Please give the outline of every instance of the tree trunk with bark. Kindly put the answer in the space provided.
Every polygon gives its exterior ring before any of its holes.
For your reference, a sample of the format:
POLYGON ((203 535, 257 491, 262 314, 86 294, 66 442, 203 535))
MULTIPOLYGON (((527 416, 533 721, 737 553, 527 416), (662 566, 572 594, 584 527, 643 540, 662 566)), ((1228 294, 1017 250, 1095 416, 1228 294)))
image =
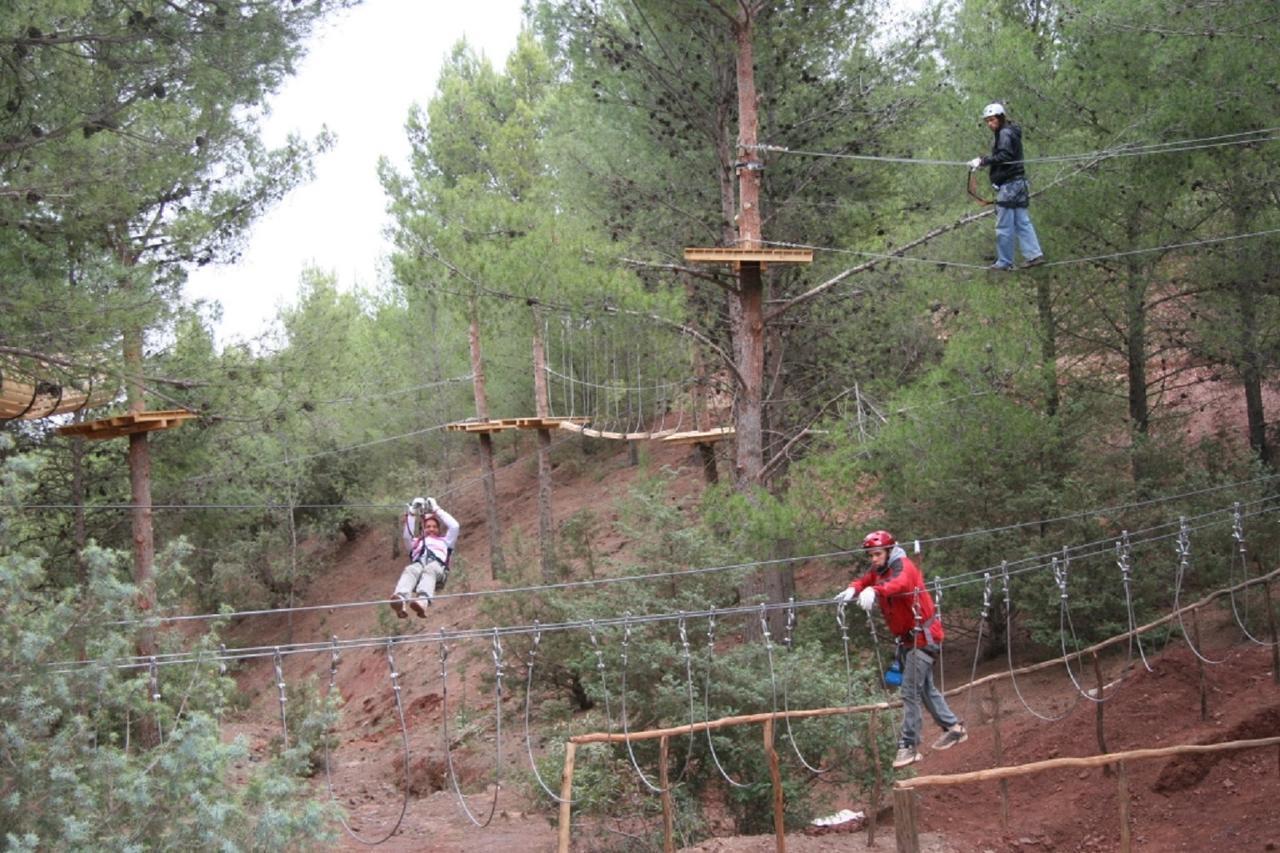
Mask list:
MULTIPOLYGON (((555 581, 554 526, 552 507, 552 473, 550 455, 551 445, 550 430, 541 428, 536 431, 538 438, 538 490, 540 567, 543 580, 548 583, 555 581)), ((539 313, 534 305, 532 315, 533 325, 532 346, 536 416, 542 418, 550 416, 546 371, 545 349, 539 313)))
MULTIPOLYGON (((505 570, 505 559, 502 547, 502 532, 498 514, 492 433, 479 433, 480 450, 487 528, 490 551, 491 579, 496 580, 505 570)), ((488 420, 489 415, 477 304, 474 296, 471 303, 469 333, 470 356, 473 379, 473 394, 477 419, 488 420)))

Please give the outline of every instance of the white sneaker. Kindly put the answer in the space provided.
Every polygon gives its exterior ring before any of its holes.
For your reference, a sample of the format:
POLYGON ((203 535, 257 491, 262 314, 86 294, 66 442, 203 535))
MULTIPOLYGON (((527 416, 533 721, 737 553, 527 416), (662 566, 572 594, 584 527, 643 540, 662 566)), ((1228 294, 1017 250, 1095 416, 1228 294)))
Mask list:
POLYGON ((894 769, 900 769, 918 761, 922 760, 922 756, 914 746, 902 746, 897 752, 892 765, 894 769))

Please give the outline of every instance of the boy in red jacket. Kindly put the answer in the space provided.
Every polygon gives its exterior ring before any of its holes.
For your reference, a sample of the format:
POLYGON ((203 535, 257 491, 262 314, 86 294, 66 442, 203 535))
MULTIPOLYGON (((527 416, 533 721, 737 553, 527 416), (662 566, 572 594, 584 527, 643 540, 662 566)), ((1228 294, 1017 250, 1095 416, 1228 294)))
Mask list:
POLYGON ((931 747, 940 751, 967 740, 967 731, 934 685, 932 669, 944 637, 943 627, 919 570, 889 532, 881 530, 867 535, 862 545, 871 562, 870 570, 854 581, 835 598, 842 603, 856 599, 863 609, 870 613, 877 601, 889 629, 894 635, 902 671, 901 693, 904 709, 904 717, 899 747, 892 767, 899 769, 922 759, 918 749, 921 733, 923 704, 944 732, 931 747))

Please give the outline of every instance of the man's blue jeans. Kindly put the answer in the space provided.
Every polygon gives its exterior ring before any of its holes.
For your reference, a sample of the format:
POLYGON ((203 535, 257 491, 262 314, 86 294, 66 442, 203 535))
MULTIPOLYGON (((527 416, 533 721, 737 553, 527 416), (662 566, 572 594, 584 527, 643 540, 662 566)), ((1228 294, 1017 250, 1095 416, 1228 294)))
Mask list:
POLYGON ((904 710, 904 717, 900 740, 900 746, 915 746, 921 743, 922 705, 943 731, 949 729, 959 721, 946 702, 940 691, 934 685, 932 674, 934 658, 921 649, 915 647, 906 653, 903 669, 903 681, 900 689, 904 710))
POLYGON ((1035 229, 1031 221, 1027 207, 1005 207, 996 205, 996 242, 997 254, 996 265, 1002 267, 1012 267, 1014 263, 1014 248, 1015 236, 1025 262, 1043 255, 1035 229))

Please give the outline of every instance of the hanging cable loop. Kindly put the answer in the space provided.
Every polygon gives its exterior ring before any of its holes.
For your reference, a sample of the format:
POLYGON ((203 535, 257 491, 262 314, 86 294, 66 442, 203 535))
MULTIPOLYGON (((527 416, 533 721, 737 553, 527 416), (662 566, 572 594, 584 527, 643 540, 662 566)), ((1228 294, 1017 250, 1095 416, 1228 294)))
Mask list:
MULTIPOLYGON (((1178 566, 1175 578, 1174 593, 1174 609, 1177 616, 1182 637, 1194 655, 1205 664, 1216 665, 1226 662, 1226 657, 1216 660, 1208 658, 1195 644, 1192 633, 1188 631, 1183 618, 1180 596, 1185 577, 1191 566, 1192 555, 1189 525, 1185 516, 1179 516, 1179 531, 1175 546, 1178 557, 1178 566)), ((1232 580, 1229 574, 1228 583, 1232 580)))
MULTIPOLYGON (((706 635, 707 641, 707 666, 704 683, 704 719, 710 720, 709 696, 711 681, 711 671, 715 656, 715 650, 717 623, 717 616, 714 607, 708 615, 708 619, 706 635)), ((709 752, 720 775, 727 783, 736 788, 743 789, 750 787, 747 783, 740 782, 732 778, 725 769, 716 752, 711 729, 708 725, 705 730, 709 752)))
POLYGON ((631 636, 631 612, 624 612, 623 635, 620 658, 621 662, 620 716, 626 749, 633 768, 642 782, 651 792, 659 794, 665 793, 670 790, 669 786, 665 789, 652 782, 639 765, 638 760, 635 755, 631 735, 630 737, 627 703, 628 648, 631 636))
MULTIPOLYGON (((442 734, 449 779, 459 805, 464 814, 473 825, 482 829, 487 827, 492 821, 495 815, 501 787, 501 719, 502 715, 500 685, 495 679, 495 709, 496 721, 495 744, 496 752, 494 792, 489 813, 484 820, 479 819, 471 810, 462 791, 452 760, 452 746, 449 734, 449 722, 447 675, 447 664, 448 651, 445 645, 443 627, 441 633, 441 674, 442 690, 441 694, 442 734)), ((388 646, 388 655, 390 658, 390 640, 388 646)))
POLYGON ((287 727, 286 710, 287 694, 282 665, 282 658, 280 649, 277 645, 274 649, 273 658, 276 682, 279 694, 280 716, 283 738, 283 746, 285 750, 289 750, 289 735, 287 727))
MULTIPOLYGON (((411 766, 407 725, 398 687, 393 692, 396 702, 396 708, 401 727, 403 758, 403 797, 400 812, 396 820, 386 833, 376 840, 369 840, 362 837, 350 826, 344 813, 340 810, 338 816, 341 825, 352 839, 367 846, 376 846, 390 839, 398 830, 407 812, 411 787, 411 766)), ((326 784, 332 802, 337 806, 338 799, 334 788, 329 740, 330 731, 328 729, 321 737, 323 747, 326 784)), ((338 637, 333 633, 330 643, 330 679, 327 696, 331 702, 336 691, 336 679, 340 658, 338 637)), ((388 646, 388 668, 395 687, 395 665, 388 646)))
POLYGON ((573 800, 565 800, 553 791, 542 776, 533 753, 531 738, 531 710, 532 680, 542 636, 539 621, 534 619, 534 628, 526 664, 526 693, 524 713, 524 737, 526 752, 530 767, 535 779, 544 792, 554 801, 559 804, 568 803, 572 804, 573 800))
POLYGON ((149 660, 149 685, 150 697, 152 702, 159 702, 162 697, 159 689, 158 678, 158 663, 155 656, 151 656, 149 660))
MULTIPOLYGON (((793 731, 789 703, 789 671, 784 671, 782 683, 784 722, 787 737, 798 760, 807 770, 815 775, 820 775, 829 772, 831 768, 820 768, 810 763, 802 753, 793 731)), ((766 632, 766 648, 772 688, 773 714, 777 716, 777 682, 772 649, 766 632)), ((795 602, 793 596, 789 601, 787 613, 787 625, 784 637, 784 645, 789 652, 794 650, 792 644, 792 635, 795 622, 795 602)))

